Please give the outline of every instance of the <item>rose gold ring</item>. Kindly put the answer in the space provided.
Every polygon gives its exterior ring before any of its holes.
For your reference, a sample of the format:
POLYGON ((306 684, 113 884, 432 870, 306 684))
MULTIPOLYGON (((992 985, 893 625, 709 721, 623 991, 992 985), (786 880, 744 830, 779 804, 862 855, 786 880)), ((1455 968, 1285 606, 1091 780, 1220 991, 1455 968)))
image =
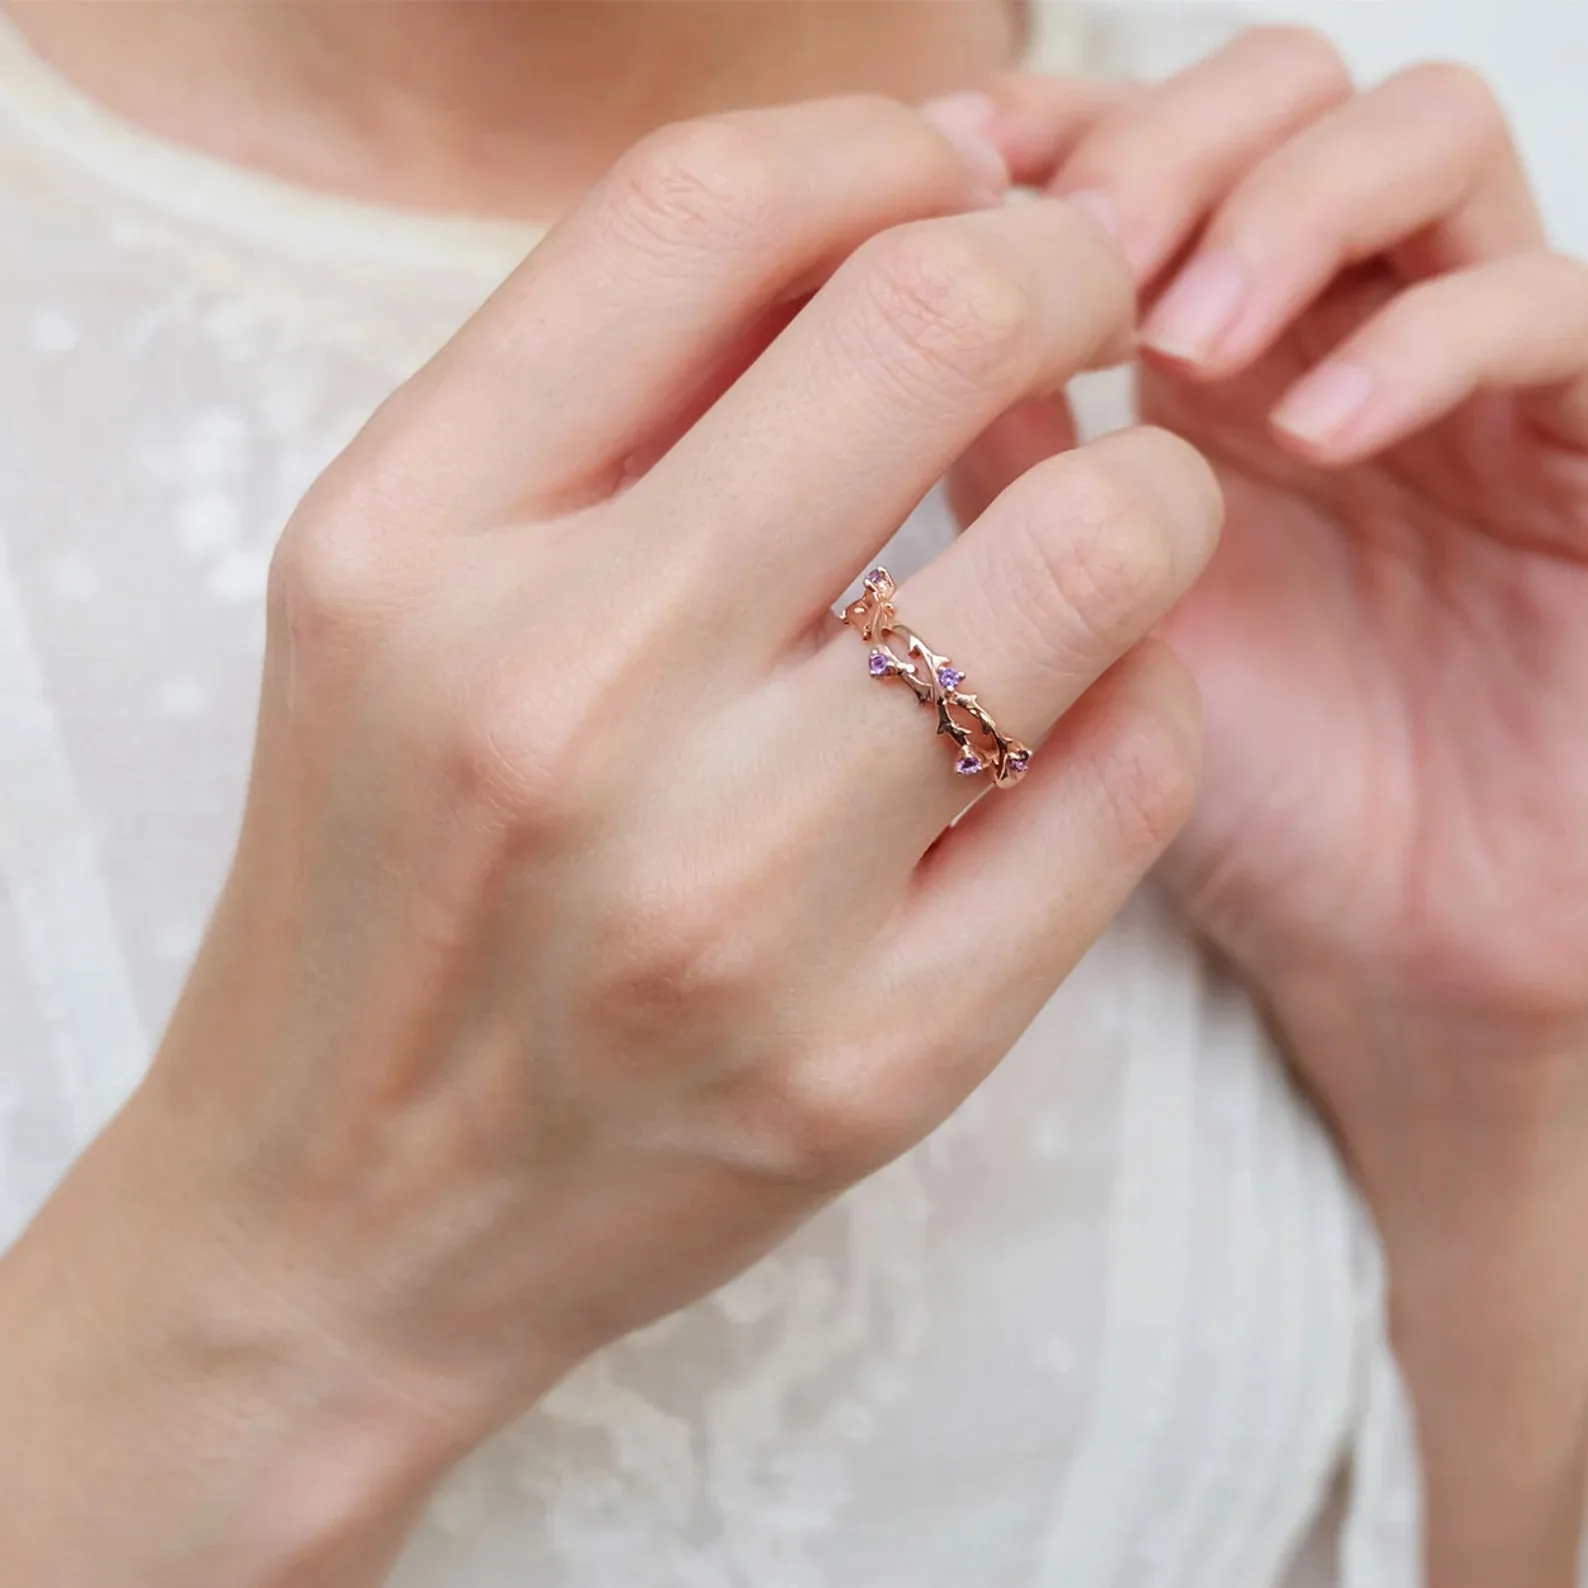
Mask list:
POLYGON ((1002 734, 976 696, 963 690, 965 674, 947 658, 934 652, 898 618, 893 602, 897 586, 885 568, 877 567, 865 575, 863 594, 844 609, 841 620, 870 645, 869 672, 880 680, 900 679, 911 689, 920 705, 936 709, 939 734, 949 737, 955 748, 954 771, 967 778, 988 774, 996 788, 1008 788, 1020 781, 1031 765, 1034 753, 1023 744, 1002 734), (892 637, 903 646, 902 652, 887 641, 892 637))

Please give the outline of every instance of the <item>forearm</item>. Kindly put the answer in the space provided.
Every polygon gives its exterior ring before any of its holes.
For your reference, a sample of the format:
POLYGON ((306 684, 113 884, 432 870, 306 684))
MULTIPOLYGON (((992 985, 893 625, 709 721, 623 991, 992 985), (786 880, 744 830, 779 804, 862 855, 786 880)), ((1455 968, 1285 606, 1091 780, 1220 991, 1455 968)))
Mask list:
POLYGON ((383 1580, 440 1469, 439 1451, 366 1387, 354 1365, 296 1317, 246 1283, 209 1232, 199 1229, 148 1140, 136 1144, 120 1120, 89 1152, 0 1265, 0 1555, 7 1580, 87 1588, 370 1588, 383 1580))
POLYGON ((1332 1043, 1328 1064, 1309 1067, 1334 1078, 1328 1103, 1373 1209, 1388 1253, 1392 1336, 1417 1414, 1427 1495, 1427 1550, 1430 1588, 1568 1588, 1574 1584, 1588 1466, 1588 1042, 1580 1031, 1518 1037, 1457 1021, 1437 1033, 1396 1022, 1335 1017, 1312 1022, 1313 1040, 1332 1043))

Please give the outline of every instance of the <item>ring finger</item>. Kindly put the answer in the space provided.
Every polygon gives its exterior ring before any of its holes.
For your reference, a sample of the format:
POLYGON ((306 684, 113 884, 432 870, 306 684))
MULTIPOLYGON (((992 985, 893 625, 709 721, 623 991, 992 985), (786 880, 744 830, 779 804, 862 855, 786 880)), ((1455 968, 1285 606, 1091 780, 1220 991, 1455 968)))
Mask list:
MULTIPOLYGON (((953 545, 901 587, 894 598, 900 619, 964 678, 951 686, 976 697, 1007 737, 1035 746, 1095 681, 1154 629, 1212 555, 1222 517, 1221 493, 1210 468, 1193 447, 1164 431, 1142 428, 1112 435, 1042 463, 1011 485, 953 545)), ((871 677, 867 648, 854 633, 837 634, 809 663, 798 694, 811 705, 803 732, 811 755, 833 742, 832 721, 847 725, 838 742, 840 774, 854 783, 845 808, 886 828, 904 857, 918 856, 988 782, 988 773, 960 764, 961 752, 901 679, 871 677)))

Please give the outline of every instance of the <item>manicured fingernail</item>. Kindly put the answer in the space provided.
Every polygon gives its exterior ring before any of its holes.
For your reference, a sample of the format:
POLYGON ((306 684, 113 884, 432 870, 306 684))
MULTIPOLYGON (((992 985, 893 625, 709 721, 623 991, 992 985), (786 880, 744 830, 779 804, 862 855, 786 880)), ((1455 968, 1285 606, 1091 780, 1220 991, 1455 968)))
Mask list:
POLYGON ((1379 386, 1375 374, 1366 365, 1346 360, 1328 360, 1289 391, 1271 416, 1274 426, 1312 445, 1325 445, 1343 438, 1367 407, 1379 386))
POLYGON ((1223 250, 1205 253, 1188 265, 1155 308, 1142 332, 1142 342, 1163 354, 1190 363, 1203 363, 1209 359, 1240 316, 1249 295, 1249 277, 1243 264, 1234 254, 1223 250))
POLYGON ((989 95, 975 91, 966 91, 940 97, 921 105, 921 112, 959 151, 979 186, 991 194, 1001 197, 1010 186, 1010 172, 1002 153, 986 133, 999 109, 989 95))
POLYGON ((1110 234, 1117 237, 1119 233, 1119 219, 1118 210, 1112 195, 1102 190, 1084 189, 1063 195, 1065 201, 1080 210, 1110 234))

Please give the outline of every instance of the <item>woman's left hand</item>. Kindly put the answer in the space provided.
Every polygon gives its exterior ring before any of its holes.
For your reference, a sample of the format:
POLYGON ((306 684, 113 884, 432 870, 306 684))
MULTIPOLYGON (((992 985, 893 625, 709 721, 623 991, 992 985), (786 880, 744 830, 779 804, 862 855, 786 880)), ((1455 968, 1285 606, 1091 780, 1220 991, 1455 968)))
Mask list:
MULTIPOLYGON (((1483 81, 1463 68, 1424 65, 1359 94, 1329 44, 1304 30, 1260 30, 1157 89, 1130 91, 1028 79, 1012 82, 994 127, 1019 178, 1071 196, 1119 238, 1143 291, 1142 413, 1194 441, 1215 464, 1228 499, 1227 533, 1211 568, 1166 627, 1201 683, 1207 732, 1201 805, 1168 867, 1184 901, 1265 998, 1294 1057, 1332 1115, 1388 1248, 1395 1338, 1418 1411, 1427 1495, 1427 1580, 1441 1588, 1543 1588, 1575 1582, 1588 1444, 1588 828, 1588 269, 1551 251, 1501 109, 1483 81)), ((962 507, 1071 437, 1063 412, 1026 406, 982 439, 955 482, 962 507)))
MULTIPOLYGON (((1145 296, 1143 415, 1193 440, 1218 467, 1229 501, 1227 536, 1212 568, 1167 628, 1203 687, 1208 743, 1200 809, 1170 868, 1198 919, 1270 997, 1309 1069, 1328 1062, 1308 1033, 1314 1020, 1384 1021, 1403 1044, 1410 1022, 1504 1058, 1588 1025, 1588 268, 1551 251, 1503 114, 1487 85, 1464 67, 1423 65, 1359 94, 1331 45, 1307 30, 1249 32, 1217 57, 1097 114, 1094 89, 1030 79, 1014 84, 996 130, 1022 176, 1074 197, 1117 233, 1145 296)), ((974 498, 1040 450, 1064 444, 1061 418, 1045 432, 1027 408, 989 435, 962 468, 962 495, 974 498)))

